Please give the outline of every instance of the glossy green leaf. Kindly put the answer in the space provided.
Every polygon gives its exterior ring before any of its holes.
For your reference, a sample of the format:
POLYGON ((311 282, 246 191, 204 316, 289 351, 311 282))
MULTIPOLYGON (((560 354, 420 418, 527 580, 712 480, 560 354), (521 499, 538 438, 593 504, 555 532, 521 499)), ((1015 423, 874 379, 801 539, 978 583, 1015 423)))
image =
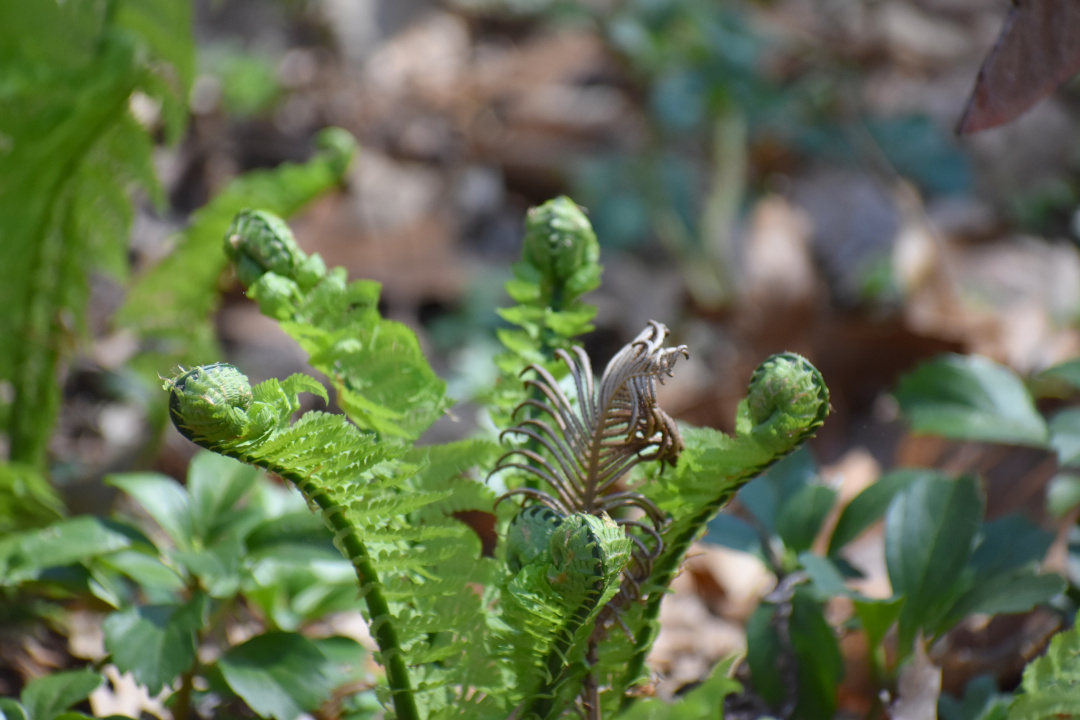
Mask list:
POLYGON ((971 560, 971 564, 980 577, 1001 571, 1011 570, 1041 562, 1045 557, 1054 539, 1052 534, 1041 529, 1019 514, 1010 514, 983 524, 980 530, 981 538, 971 560))
POLYGON ((1054 366, 1043 371, 1041 375, 1045 377, 1054 378, 1064 381, 1076 389, 1080 389, 1080 359, 1075 359, 1054 366))
POLYGON ((1050 445, 1058 455, 1059 463, 1064 466, 1075 466, 1080 465, 1080 408, 1069 408, 1058 413, 1051 419, 1049 427, 1050 431, 1050 445))
POLYGON ((928 476, 946 477, 940 471, 928 469, 910 469, 904 468, 884 474, 874 483, 863 490, 845 506, 839 517, 830 539, 828 554, 833 555, 883 517, 894 496, 919 477, 928 476))
POLYGON ((1061 473, 1052 478, 1047 488, 1047 509, 1055 519, 1059 519, 1074 508, 1080 503, 1080 476, 1070 473, 1061 473))
POLYGON ((776 520, 776 531, 788 549, 796 553, 808 550, 820 531, 826 518, 834 505, 837 494, 835 490, 822 485, 812 484, 806 486, 783 502, 776 520))
POLYGON ((776 659, 783 656, 785 650, 774 624, 775 620, 776 607, 768 603, 761 603, 755 610, 746 624, 747 646, 747 654, 746 658, 751 674, 751 684, 759 696, 770 706, 778 706, 788 694, 785 678, 777 664, 776 659))
POLYGON ((220 540, 211 546, 189 551, 176 551, 171 555, 194 576, 199 578, 209 594, 213 597, 225 599, 236 593, 241 582, 240 569, 245 547, 238 538, 230 537, 220 540))
POLYGON ((80 702, 86 698, 105 681, 98 672, 89 669, 53 673, 30 681, 23 690, 21 698, 27 714, 31 720, 52 720, 76 703, 80 702))
POLYGON ((259 477, 259 469, 222 455, 209 452, 200 452, 191 461, 188 472, 187 491, 190 498, 190 509, 193 531, 196 537, 205 544, 213 544, 222 533, 237 533, 238 512, 233 507, 252 487, 259 477))
POLYGON ((178 593, 185 587, 184 580, 174 568, 163 563, 158 555, 128 550, 121 550, 99 559, 97 563, 125 575, 145 590, 157 588, 169 592, 178 593))
POLYGON ((296 720, 302 713, 313 709, 328 698, 331 688, 326 657, 313 642, 299 634, 282 632, 273 632, 258 636, 226 652, 217 663, 228 686, 258 714, 280 720, 296 720))
POLYGON ((116 523, 92 516, 82 516, 59 522, 45 528, 5 539, 0 550, 0 563, 6 564, 1 575, 9 582, 16 582, 37 576, 42 570, 71 564, 129 547, 140 539, 136 533, 116 523))
POLYGON ((25 709, 20 703, 13 699, 9 698, 0 698, 0 720, 31 720, 27 714, 25 709))
POLYGON ((105 646, 116 666, 123 672, 128 672, 153 695, 190 669, 196 660, 197 634, 203 623, 205 596, 198 595, 185 604, 152 605, 133 607, 110 615, 104 622, 105 646))
POLYGON ((193 539, 191 514, 188 495, 185 489, 171 477, 156 473, 129 473, 131 474, 108 476, 107 483, 118 488, 134 498, 159 525, 178 548, 191 548, 193 539))
POLYGON ((825 619, 822 605, 804 588, 797 588, 793 596, 789 624, 790 643, 797 662, 797 700, 793 717, 805 720, 829 720, 834 717, 837 703, 837 691, 844 672, 843 661, 835 632, 825 619))
POLYGON ((1019 568, 995 573, 988 576, 977 578, 973 586, 961 597, 950 611, 952 622, 958 622, 969 615, 978 614, 994 615, 1028 612, 1038 605, 1047 602, 1064 591, 1067 583, 1057 574, 1038 574, 1032 569, 1019 568))
POLYGON ((1043 446, 1047 440, 1047 428, 1022 380, 1010 369, 979 356, 946 355, 920 366, 901 380, 895 395, 913 430, 918 433, 935 434, 954 439, 1026 445, 1043 446))
POLYGON ((902 652, 909 648, 920 628, 932 633, 959 593, 965 589, 961 585, 983 514, 985 500, 978 480, 972 476, 964 476, 954 480, 921 476, 895 497, 887 512, 885 530, 885 552, 887 569, 894 593, 906 597, 899 619, 900 646, 902 652))
POLYGON ((847 587, 842 574, 829 558, 808 552, 804 552, 799 555, 799 561, 811 580, 821 599, 852 594, 851 590, 847 587))
POLYGON ((816 475, 817 467, 812 455, 806 449, 795 452, 776 463, 766 473, 750 482, 739 492, 739 502, 751 512, 770 534, 777 534, 777 518, 790 498, 810 484, 816 475))
POLYGON ((896 621, 903 606, 904 597, 897 597, 882 599, 874 599, 858 597, 854 599, 855 612, 866 634, 871 648, 876 648, 880 645, 886 634, 896 621))

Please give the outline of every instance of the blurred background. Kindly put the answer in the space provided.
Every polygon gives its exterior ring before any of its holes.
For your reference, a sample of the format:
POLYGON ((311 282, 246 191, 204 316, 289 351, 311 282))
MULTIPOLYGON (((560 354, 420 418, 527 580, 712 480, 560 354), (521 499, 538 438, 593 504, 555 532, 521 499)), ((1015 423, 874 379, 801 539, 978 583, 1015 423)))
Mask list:
MULTIPOLYGON (((751 371, 768 354, 788 349, 804 354, 820 368, 832 392, 833 413, 812 446, 824 479, 848 498, 876 479, 884 468, 915 466, 979 472, 987 481, 989 519, 1016 510, 1045 523, 1045 486, 1058 470, 1051 451, 914 436, 906 430, 890 392, 902 374, 942 352, 980 353, 1026 376, 1080 354, 1080 263, 1076 235, 1080 158, 1080 92, 1070 83, 1010 124, 959 139, 955 133, 982 63, 998 37, 1010 5, 1006 0, 579 0, 197 0, 195 10, 198 68, 190 99, 191 124, 179 145, 154 151, 168 204, 136 218, 132 257, 137 273, 162 257, 169 237, 238 173, 311 157, 315 132, 332 125, 347 129, 362 145, 343 188, 320 197, 290 222, 304 249, 383 285, 383 314, 411 325, 461 405, 430 432, 432 441, 465 436, 476 424, 470 396, 492 379, 502 285, 518 255, 525 210, 563 193, 586 207, 602 244, 603 287, 590 298, 599 306, 596 330, 585 343, 599 365, 653 318, 668 325, 692 355, 664 388, 664 409, 682 421, 729 430, 751 371)), ((770 582, 765 569, 749 555, 702 547, 672 596, 655 662, 677 684, 703 676, 712 661, 740 647, 742 623, 770 582)), ((53 454, 67 470, 69 497, 89 478, 130 467, 138 453, 129 434, 99 430, 127 423, 121 402, 103 424, 90 365, 69 385, 53 454)), ((303 354, 226 278, 216 324, 226 357, 257 380, 303 370, 303 354)), ((173 435, 156 465, 179 478, 192 448, 173 435)), ((116 340, 105 323, 96 328, 95 358, 108 358, 116 340)), ((92 297, 105 318, 118 291, 103 280, 92 297)), ((1006 642, 1032 642, 1046 635, 1046 625, 1032 621, 1006 642)), ((997 652, 994 639, 971 631, 967 659, 981 643, 997 652)), ((869 539, 866 564, 872 568, 881 539, 869 539)), ((101 503, 90 489, 83 501, 101 503)))

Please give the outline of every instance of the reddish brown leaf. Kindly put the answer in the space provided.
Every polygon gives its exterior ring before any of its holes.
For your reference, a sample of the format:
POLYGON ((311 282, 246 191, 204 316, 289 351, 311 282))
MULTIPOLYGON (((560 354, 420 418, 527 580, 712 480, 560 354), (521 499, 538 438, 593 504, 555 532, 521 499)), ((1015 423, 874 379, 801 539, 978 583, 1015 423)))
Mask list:
POLYGON ((1002 125, 1016 118, 1080 70, 1080 3, 1075 0, 1014 0, 1015 7, 1010 11, 998 40, 985 59, 978 75, 973 93, 957 128, 958 134, 969 134, 1002 125))

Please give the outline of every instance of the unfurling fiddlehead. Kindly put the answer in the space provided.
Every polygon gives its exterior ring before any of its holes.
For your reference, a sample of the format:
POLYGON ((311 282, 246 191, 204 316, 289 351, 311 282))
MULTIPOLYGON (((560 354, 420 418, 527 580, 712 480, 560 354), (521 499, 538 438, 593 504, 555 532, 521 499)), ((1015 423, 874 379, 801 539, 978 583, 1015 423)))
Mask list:
POLYGON ((292 414, 299 409, 298 394, 305 390, 326 399, 326 391, 314 378, 296 374, 283 381, 269 380, 252 388, 245 376, 233 366, 222 363, 190 369, 165 382, 164 388, 170 392, 169 411, 174 424, 185 437, 205 448, 266 469, 294 483, 312 507, 317 507, 343 556, 353 565, 370 617, 372 634, 379 646, 398 720, 414 720, 419 718, 408 673, 392 618, 372 559, 365 544, 346 515, 351 486, 386 456, 370 434, 363 434, 343 416, 310 411, 290 425, 292 414))
POLYGON ((628 592, 635 597, 634 587, 648 574, 652 559, 659 554, 662 542, 659 534, 665 520, 654 504, 642 495, 616 486, 638 462, 656 460, 674 465, 684 445, 676 424, 657 404, 656 384, 671 373, 678 356, 687 357, 686 346, 663 348, 668 331, 661 323, 651 322, 647 328, 613 357, 596 387, 588 355, 576 346, 573 355, 561 349, 556 355, 568 365, 577 392, 576 403, 569 398, 552 375, 538 364, 529 368, 538 376, 524 381, 544 399, 527 398, 518 409, 533 408, 547 419, 529 418, 502 433, 523 436, 548 452, 546 457, 530 447, 514 448, 501 458, 495 470, 515 468, 543 480, 552 492, 526 487, 511 490, 504 496, 525 495, 564 515, 579 511, 598 515, 632 507, 642 511, 647 521, 620 517, 617 522, 627 528, 634 547, 634 569, 626 578, 628 592))
MULTIPOLYGON (((577 394, 572 400, 548 370, 538 364, 528 368, 535 376, 524 381, 534 394, 519 405, 515 415, 525 410, 533 414, 502 434, 526 438, 528 445, 510 450, 500 460, 495 470, 514 469, 544 482, 550 491, 529 487, 513 488, 502 497, 521 495, 540 504, 524 508, 509 526, 506 553, 509 570, 520 573, 514 583, 529 577, 529 566, 547 557, 550 562, 568 521, 581 516, 589 526, 600 522, 609 534, 622 539, 628 548, 627 561, 620 563, 611 594, 600 601, 589 595, 576 600, 584 604, 571 615, 576 628, 586 616, 591 620, 586 643, 582 647, 584 666, 563 657, 564 671, 544 670, 549 679, 544 691, 557 693, 574 678, 586 687, 582 702, 586 712, 596 712, 595 684, 588 678, 592 650, 620 608, 640 597, 640 587, 663 548, 664 514, 641 493, 619 486, 630 470, 644 460, 675 465, 684 444, 674 420, 657 406, 656 385, 670 374, 679 356, 687 357, 686 346, 663 347, 668 331, 662 324, 654 322, 613 357, 597 384, 588 357, 580 347, 555 352, 568 368, 577 394), (620 515, 612 522, 608 513, 620 515)), ((530 711, 545 718, 548 706, 541 703, 542 712, 529 704, 530 711)), ((594 558, 605 568, 612 566, 605 557, 594 558)))

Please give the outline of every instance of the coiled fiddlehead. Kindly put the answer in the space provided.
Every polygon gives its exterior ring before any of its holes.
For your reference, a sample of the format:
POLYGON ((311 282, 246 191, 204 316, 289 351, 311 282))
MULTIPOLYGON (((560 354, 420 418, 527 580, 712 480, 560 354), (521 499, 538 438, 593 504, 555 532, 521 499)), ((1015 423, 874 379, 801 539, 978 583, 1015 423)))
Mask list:
POLYGON ((253 388, 243 374, 232 365, 221 363, 187 370, 163 385, 170 394, 169 406, 172 422, 186 438, 205 448, 263 468, 291 481, 312 507, 317 507, 343 556, 353 565, 370 616, 371 632, 378 644, 398 720, 418 720, 419 715, 396 630, 375 566, 365 544, 346 515, 347 488, 386 456, 370 435, 362 434, 342 416, 310 411, 294 424, 290 424, 292 414, 299 409, 298 392, 308 391, 327 399, 325 388, 312 378, 297 374, 281 382, 272 379, 253 388))
POLYGON ((545 449, 546 455, 528 446, 511 449, 499 461, 495 470, 513 468, 544 481, 552 492, 526 487, 510 490, 504 497, 524 495, 564 515, 581 512, 598 515, 635 507, 643 513, 646 521, 620 517, 615 521, 625 528, 634 546, 634 568, 626 577, 626 592, 630 599, 637 597, 637 586, 649 574, 652 560, 660 553, 664 516, 649 499, 637 492, 617 488, 618 484, 637 463, 654 460, 674 465, 684 445, 675 421, 657 406, 656 384, 670 374, 679 356, 688 357, 686 346, 664 348, 668 328, 654 321, 613 357, 596 385, 588 355, 578 346, 572 354, 560 349, 556 354, 568 367, 576 389, 576 402, 570 399, 553 376, 539 364, 528 368, 538 376, 524 381, 543 399, 529 398, 519 405, 517 412, 529 408, 537 414, 502 433, 527 438, 533 447, 545 449))
POLYGON ((686 434, 688 448, 678 469, 664 476, 655 473, 641 489, 658 507, 670 514, 671 520, 663 535, 664 547, 654 564, 645 592, 646 603, 643 609, 636 608, 625 621, 637 631, 630 661, 611 679, 612 695, 619 706, 626 707, 632 700, 626 690, 638 681, 644 667, 645 658, 655 636, 661 600, 692 542, 702 533, 706 525, 734 496, 738 489, 797 448, 821 427, 829 411, 829 393, 821 374, 808 360, 794 353, 772 355, 756 369, 750 379, 747 398, 740 403, 736 418, 736 434, 732 438, 712 430, 698 429, 686 434))
POLYGON ((502 618, 508 629, 504 634, 507 653, 514 658, 518 673, 518 689, 525 691, 511 718, 548 720, 559 716, 577 693, 578 681, 587 674, 586 647, 603 606, 619 591, 621 574, 630 560, 631 543, 622 529, 605 514, 575 513, 565 517, 545 506, 537 505, 522 509, 513 520, 508 531, 506 553, 508 567, 513 573, 503 590, 502 618))

